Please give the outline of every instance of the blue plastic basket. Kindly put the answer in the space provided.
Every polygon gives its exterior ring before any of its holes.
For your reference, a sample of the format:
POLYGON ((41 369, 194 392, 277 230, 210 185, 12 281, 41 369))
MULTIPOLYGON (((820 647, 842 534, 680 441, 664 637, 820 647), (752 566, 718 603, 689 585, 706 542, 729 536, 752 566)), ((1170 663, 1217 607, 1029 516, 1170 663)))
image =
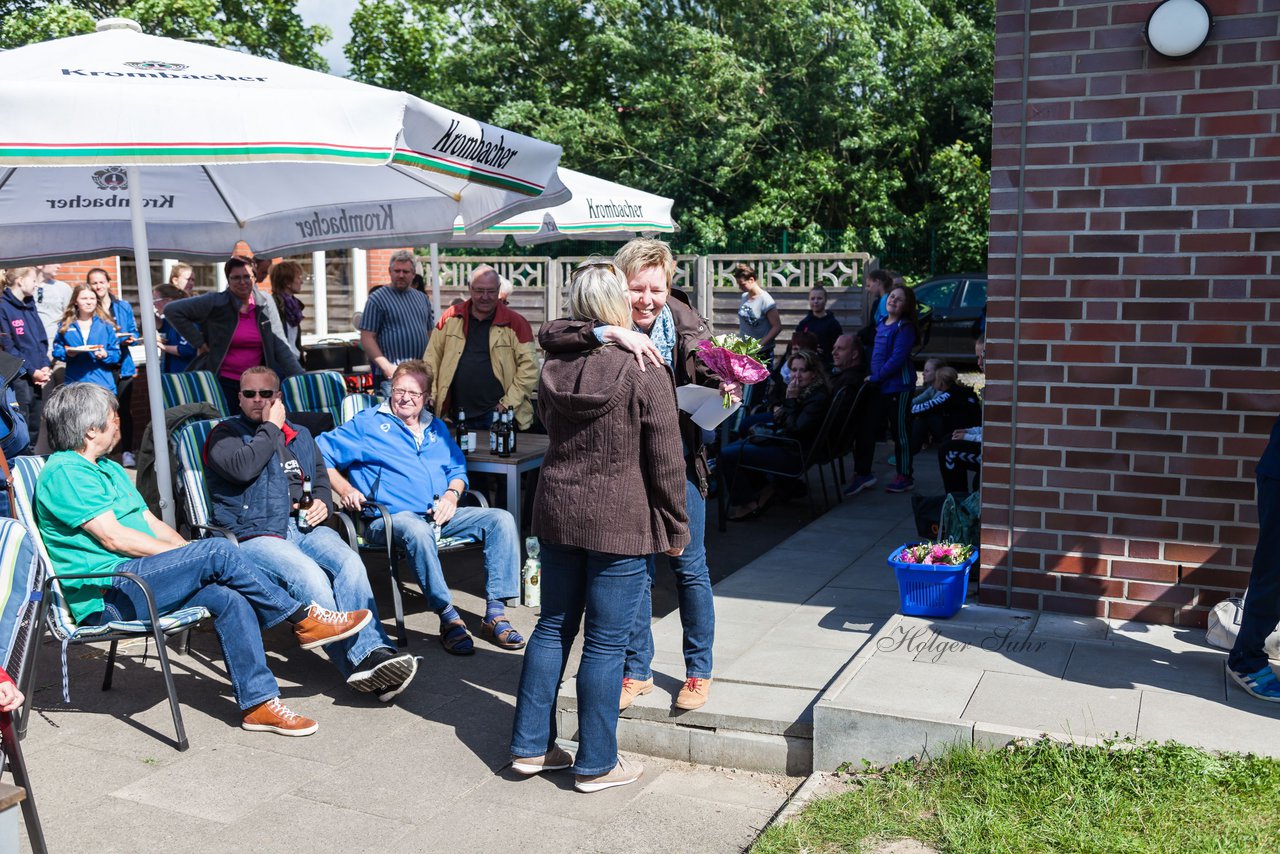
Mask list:
POLYGON ((962 606, 966 595, 970 568, 977 558, 977 551, 961 564, 952 566, 937 566, 906 563, 896 560, 893 556, 918 543, 906 543, 894 549, 887 561, 894 569, 900 596, 900 612, 904 615, 949 618, 959 611, 962 606))

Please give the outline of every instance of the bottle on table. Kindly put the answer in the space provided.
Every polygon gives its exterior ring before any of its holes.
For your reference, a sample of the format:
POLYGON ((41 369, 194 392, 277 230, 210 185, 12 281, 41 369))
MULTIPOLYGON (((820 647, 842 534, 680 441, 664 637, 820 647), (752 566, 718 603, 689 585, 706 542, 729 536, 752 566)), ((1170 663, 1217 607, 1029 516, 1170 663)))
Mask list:
POLYGON ((514 411, 508 410, 507 414, 508 418, 509 432, 508 436, 509 450, 512 454, 517 453, 517 426, 514 417, 514 411))
POLYGON ((497 456, 505 458, 511 456, 511 443, 512 425, 509 417, 510 413, 505 411, 500 417, 496 431, 497 438, 496 445, 497 456))
POLYGON ((469 451, 467 437, 466 418, 465 411, 459 408, 455 422, 455 442, 465 455, 469 451))

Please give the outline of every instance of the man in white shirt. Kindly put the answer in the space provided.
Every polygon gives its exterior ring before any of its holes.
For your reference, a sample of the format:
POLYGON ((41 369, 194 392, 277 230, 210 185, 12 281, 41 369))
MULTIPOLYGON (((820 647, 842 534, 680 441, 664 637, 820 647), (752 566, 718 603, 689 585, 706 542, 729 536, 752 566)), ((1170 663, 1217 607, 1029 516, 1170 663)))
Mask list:
POLYGON ((57 327, 70 300, 73 288, 56 278, 61 266, 55 263, 48 263, 37 267, 37 287, 34 295, 38 313, 43 323, 51 347, 57 331, 57 327))

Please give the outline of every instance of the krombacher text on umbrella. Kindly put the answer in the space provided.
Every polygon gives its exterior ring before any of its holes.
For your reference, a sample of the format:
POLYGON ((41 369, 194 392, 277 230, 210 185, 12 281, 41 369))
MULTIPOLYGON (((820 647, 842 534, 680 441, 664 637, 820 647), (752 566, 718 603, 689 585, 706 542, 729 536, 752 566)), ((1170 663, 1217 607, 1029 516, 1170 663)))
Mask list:
POLYGON ((394 210, 392 204, 380 204, 376 212, 368 213, 349 213, 344 209, 340 209, 340 216, 322 217, 315 212, 310 219, 295 221, 302 237, 307 238, 318 236, 365 233, 394 230, 394 210))
MULTIPOLYGON (((126 196, 89 197, 81 195, 67 198, 50 198, 45 200, 51 209, 84 208, 130 208, 130 199, 126 196)), ((143 208, 174 208, 175 194, 167 194, 156 197, 148 197, 143 199, 143 208)))
POLYGON ((455 132, 460 124, 458 120, 453 120, 437 142, 432 146, 432 150, 473 161, 502 170, 518 154, 517 150, 505 147, 505 136, 500 136, 498 143, 486 142, 483 127, 479 137, 462 135, 455 132))
POLYGON ((596 203, 588 197, 585 201, 587 206, 589 215, 593 218, 630 218, 639 219, 643 217, 641 205, 633 205, 625 201, 620 203, 611 200, 603 203, 596 203))

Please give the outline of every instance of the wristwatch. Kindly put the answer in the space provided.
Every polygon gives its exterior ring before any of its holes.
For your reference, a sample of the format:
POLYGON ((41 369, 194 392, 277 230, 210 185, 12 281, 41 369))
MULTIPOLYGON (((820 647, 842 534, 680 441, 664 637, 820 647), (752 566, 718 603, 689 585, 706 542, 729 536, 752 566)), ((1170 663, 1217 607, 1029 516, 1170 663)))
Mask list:
POLYGON ((455 494, 456 499, 460 500, 462 496, 461 492, 455 488, 450 487, 445 490, 446 493, 451 492, 455 494))

